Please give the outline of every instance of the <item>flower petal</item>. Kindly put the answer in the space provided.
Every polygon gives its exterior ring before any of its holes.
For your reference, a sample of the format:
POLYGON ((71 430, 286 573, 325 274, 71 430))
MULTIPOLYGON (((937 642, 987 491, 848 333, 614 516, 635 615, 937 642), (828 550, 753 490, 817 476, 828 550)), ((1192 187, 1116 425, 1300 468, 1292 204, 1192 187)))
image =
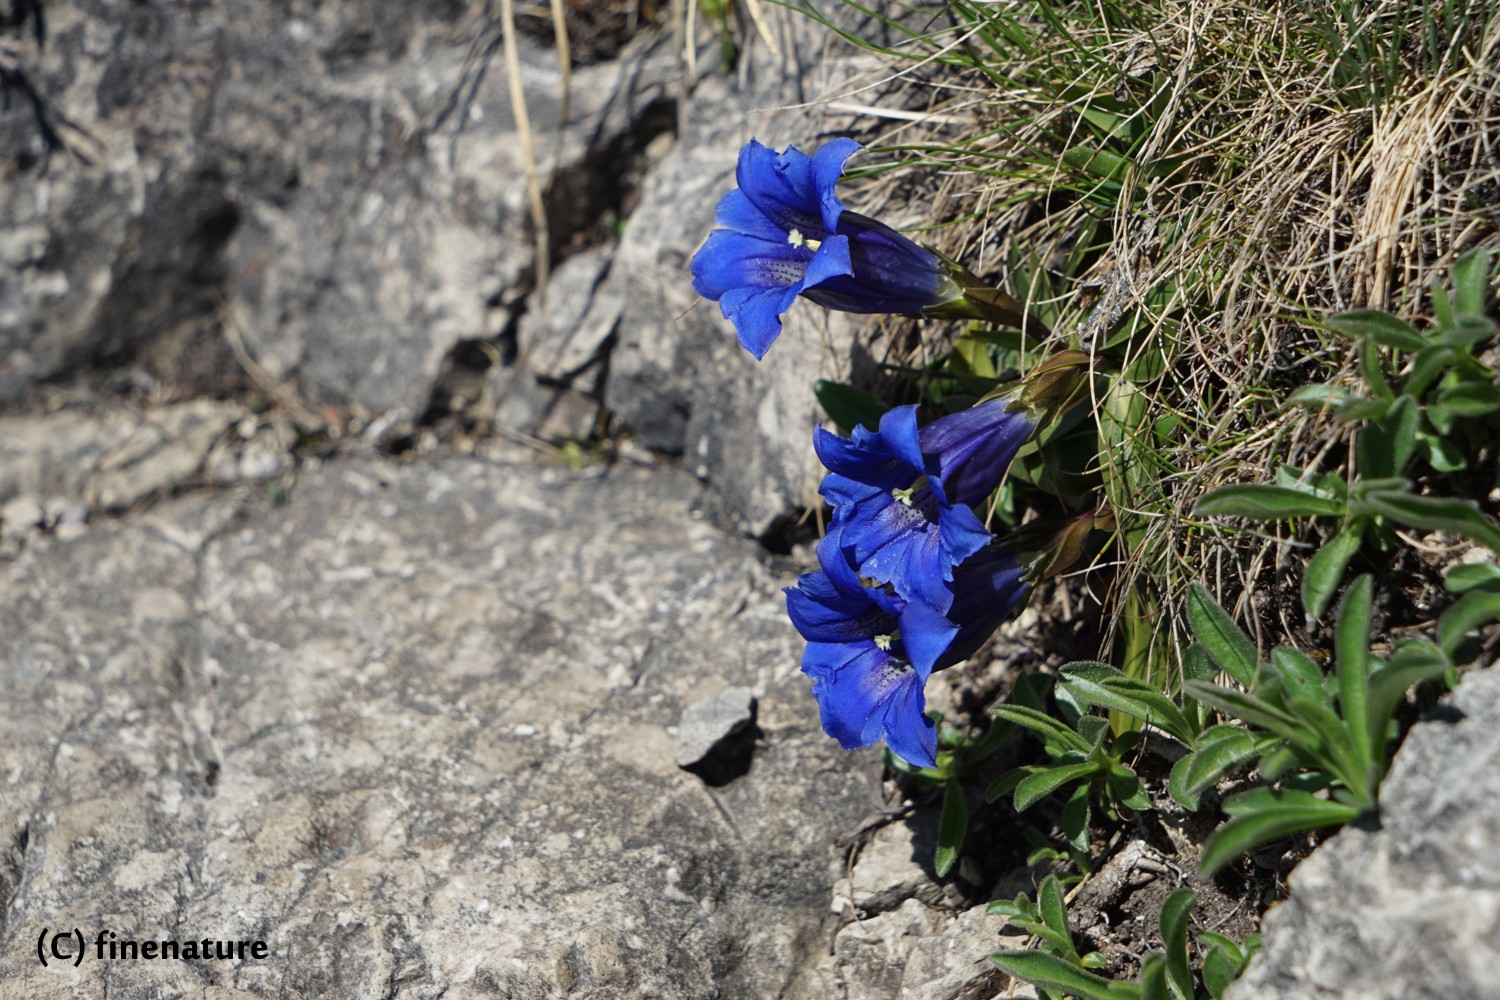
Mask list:
POLYGON ((937 733, 935 723, 925 715, 925 696, 920 684, 910 683, 892 698, 886 710, 884 727, 886 743, 893 753, 914 766, 936 768, 937 733))
POLYGON ((924 680, 929 676, 936 662, 948 647, 958 632, 958 628, 943 615, 929 606, 913 602, 906 605, 899 617, 901 643, 908 658, 924 680))
POLYGON ((913 668, 872 647, 873 655, 867 653, 815 677, 813 692, 818 701, 823 729, 847 750, 868 745, 884 736, 893 750, 911 762, 931 767, 935 762, 935 731, 929 741, 924 731, 932 724, 923 717, 925 702, 921 675, 913 668))
POLYGON ((727 193, 718 204, 715 217, 715 225, 774 243, 787 243, 789 234, 764 215, 740 189, 736 188, 727 193))
POLYGON ((795 229, 808 239, 821 239, 829 233, 823 223, 818 189, 813 178, 813 160, 792 146, 780 154, 753 139, 741 150, 736 173, 738 187, 755 207, 785 234, 795 229))
POLYGON ((1014 396, 1001 396, 977 404, 965 410, 942 417, 921 429, 921 444, 937 471, 937 477, 951 502, 976 505, 997 487, 1016 454, 1036 429, 1036 420, 1021 410, 1012 410, 1014 396))
POLYGON ((824 226, 829 233, 836 232, 844 208, 836 196, 836 183, 843 171, 847 158, 864 147, 848 137, 840 137, 823 144, 812 157, 813 182, 819 194, 819 206, 824 226))
POLYGON ((849 242, 847 237, 839 236, 829 236, 824 239, 808 265, 806 274, 799 286, 799 292, 831 279, 848 276, 853 273, 850 258, 849 242))
POLYGON ((720 300, 721 312, 735 324, 739 343, 760 361, 783 329, 780 317, 795 299, 795 293, 778 287, 762 288, 734 288, 724 293, 720 300))
POLYGON ((729 230, 714 230, 690 262, 695 291, 706 298, 718 300, 729 290, 746 287, 792 289, 799 288, 812 257, 810 252, 783 242, 777 243, 729 230))

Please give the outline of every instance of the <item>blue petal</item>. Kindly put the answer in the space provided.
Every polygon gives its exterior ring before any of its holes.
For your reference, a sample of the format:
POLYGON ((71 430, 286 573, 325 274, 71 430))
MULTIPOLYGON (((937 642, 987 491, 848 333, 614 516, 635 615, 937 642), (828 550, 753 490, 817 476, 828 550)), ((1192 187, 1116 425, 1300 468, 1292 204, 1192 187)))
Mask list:
POLYGON ((732 190, 721 199, 717 207, 715 218, 716 225, 775 243, 787 243, 789 234, 760 212, 743 192, 737 188, 732 190))
POLYGON ((695 290, 706 298, 718 300, 727 292, 740 288, 761 288, 798 289, 804 279, 812 253, 784 242, 778 243, 727 230, 713 230, 690 264, 695 290))
POLYGON ((899 619, 901 642, 908 657, 923 679, 930 675, 934 665, 953 640, 958 631, 958 627, 934 609, 919 603, 908 603, 901 613, 899 619))
POLYGON ((813 176, 813 161, 793 146, 780 155, 753 139, 741 150, 736 173, 738 186, 757 210, 786 234, 795 229, 810 239, 822 239, 829 231, 823 226, 819 195, 813 176))
POLYGON ((888 746, 895 754, 912 765, 923 767, 936 767, 937 734, 935 723, 925 715, 925 697, 921 685, 910 684, 895 696, 887 708, 885 722, 885 738, 888 746))
POLYGON ((957 565, 984 547, 993 537, 969 507, 960 504, 949 507, 941 515, 938 528, 943 548, 951 557, 953 565, 957 565))
POLYGON ((849 253, 849 242, 847 237, 839 236, 831 236, 824 239, 807 267, 806 273, 799 287, 799 292, 831 279, 851 275, 853 271, 849 253))
POLYGON ((763 288, 735 288, 724 293, 720 300, 721 312, 735 324, 739 343, 758 360, 762 359, 782 330, 780 317, 795 299, 795 293, 777 287, 763 288))
POLYGON ((844 208, 836 196, 836 183, 843 171, 847 159, 862 148, 859 143, 846 137, 840 137, 823 144, 812 158, 813 182, 819 194, 819 206, 824 226, 829 233, 836 232, 844 208))
POLYGON ((893 750, 911 762, 931 767, 935 762, 935 731, 929 741, 925 731, 931 724, 922 715, 925 702, 920 674, 911 666, 897 661, 877 649, 875 655, 865 655, 815 676, 813 692, 819 703, 823 729, 847 750, 868 745, 884 736, 893 750))
POLYGON ((855 427, 851 438, 847 439, 819 429, 814 434, 814 447, 822 464, 832 472, 883 491, 906 487, 923 474, 923 464, 916 422, 916 406, 903 406, 892 409, 882 416, 878 431, 872 432, 861 426, 855 427))
MULTIPOLYGON (((820 483, 819 492, 832 506, 848 506, 866 504, 872 500, 888 495, 889 490, 855 481, 832 472, 820 483)), ((831 439, 840 440, 836 435, 828 434, 831 439)))

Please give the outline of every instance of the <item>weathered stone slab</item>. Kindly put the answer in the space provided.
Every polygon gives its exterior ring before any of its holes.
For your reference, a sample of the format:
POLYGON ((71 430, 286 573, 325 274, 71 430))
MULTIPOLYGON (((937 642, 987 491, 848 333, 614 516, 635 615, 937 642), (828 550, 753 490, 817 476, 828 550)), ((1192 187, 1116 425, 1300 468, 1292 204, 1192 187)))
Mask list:
POLYGON ((823 996, 814 959, 827 948, 833 838, 873 808, 856 763, 820 732, 777 586, 750 545, 725 537, 693 513, 701 489, 683 472, 623 468, 574 474, 521 462, 411 465, 346 460, 306 474, 282 507, 236 494, 197 494, 94 529, 74 542, 40 541, 0 568, 0 755, 8 775, 0 803, 0 889, 10 901, 0 939, 0 982, 30 999, 90 995, 577 997, 823 996), (673 731, 685 707, 729 685, 756 692, 760 733, 747 774, 715 789, 675 765, 673 731), (34 946, 44 927, 128 940, 265 940, 269 957, 241 961, 84 961, 77 968, 39 967, 34 946))

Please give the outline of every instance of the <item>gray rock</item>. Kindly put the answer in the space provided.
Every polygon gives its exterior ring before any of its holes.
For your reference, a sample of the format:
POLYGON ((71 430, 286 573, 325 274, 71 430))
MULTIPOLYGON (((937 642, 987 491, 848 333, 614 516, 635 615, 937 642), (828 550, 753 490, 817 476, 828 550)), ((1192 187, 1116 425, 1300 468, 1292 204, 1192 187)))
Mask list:
POLYGON ((145 497, 197 476, 212 446, 244 412, 237 404, 201 399, 137 410, 108 405, 91 410, 65 410, 43 416, 0 417, 0 501, 22 496, 47 497, 64 507, 81 502, 88 508, 111 511, 127 509, 145 497))
POLYGON ((916 942, 939 933, 948 920, 943 914, 914 899, 909 899, 891 911, 851 923, 840 930, 835 942, 835 951, 846 1000, 891 1000, 901 995, 906 962, 916 942))
POLYGON ((923 810, 902 821, 889 823, 876 829, 861 849, 849 875, 834 884, 835 899, 846 899, 857 909, 866 913, 878 913, 894 909, 907 900, 914 899, 929 905, 939 903, 943 894, 932 873, 932 861, 936 845, 939 815, 935 810, 923 810))
POLYGON ((407 464, 344 460, 307 473, 279 507, 242 491, 193 494, 93 528, 75 542, 36 544, 0 568, 0 750, 7 776, 0 818, 0 891, 9 902, 0 936, 0 976, 8 995, 42 998, 84 995, 511 997, 827 997, 812 957, 826 947, 832 839, 874 806, 852 756, 821 733, 777 587, 750 545, 723 536, 693 513, 701 489, 685 473, 620 467, 580 475, 529 462, 407 464), (717 789, 676 767, 670 728, 692 704, 728 685, 758 690, 760 738, 747 774, 717 789), (44 927, 129 938, 266 940, 271 954, 261 961, 85 961, 76 969, 40 969, 34 947, 44 927))
POLYGON ((904 1000, 989 1000, 993 997, 1023 995, 1003 992, 1008 977, 988 957, 999 950, 1026 947, 1030 939, 1025 933, 1003 934, 1007 922, 1004 918, 988 914, 984 906, 962 911, 936 934, 914 939, 904 965, 900 997, 904 1000))
POLYGON ((1500 997, 1495 969, 1500 966, 1500 823, 1500 672, 1490 669, 1469 675, 1428 720, 1412 727, 1381 790, 1380 830, 1345 828, 1301 863, 1290 876, 1290 898, 1268 912, 1263 921, 1264 945, 1246 973, 1227 993, 1230 1000, 1275 997, 1279 1000, 1351 1000, 1500 997))
MULTIPOLYGON (((92 166, 55 158, 52 170, 18 169, 7 160, 7 195, 0 208, 0 373, 34 380, 100 361, 135 357, 163 378, 184 381, 235 372, 236 364, 213 331, 231 325, 273 379, 299 379, 310 397, 371 412, 420 410, 446 355, 460 340, 493 338, 505 328, 535 269, 533 240, 528 234, 522 149, 512 117, 494 13, 449 0, 433 4, 333 2, 302 9, 263 0, 191 11, 161 4, 123 8, 74 0, 48 0, 48 47, 35 55, 37 84, 57 107, 94 137, 80 142, 92 166)), ((556 243, 592 221, 616 194, 611 160, 629 150, 650 108, 662 106, 677 64, 665 42, 643 37, 619 61, 578 70, 570 118, 558 137, 561 93, 555 55, 522 41, 522 73, 556 243)), ((14 110, 0 125, 24 133, 29 119, 14 110)), ((38 140, 30 135, 4 149, 24 151, 38 140)))
POLYGON ((713 696, 696 701, 686 707, 678 724, 677 743, 675 759, 679 767, 690 768, 701 763, 732 737, 744 732, 754 723, 755 702, 754 691, 743 687, 730 687, 713 696))

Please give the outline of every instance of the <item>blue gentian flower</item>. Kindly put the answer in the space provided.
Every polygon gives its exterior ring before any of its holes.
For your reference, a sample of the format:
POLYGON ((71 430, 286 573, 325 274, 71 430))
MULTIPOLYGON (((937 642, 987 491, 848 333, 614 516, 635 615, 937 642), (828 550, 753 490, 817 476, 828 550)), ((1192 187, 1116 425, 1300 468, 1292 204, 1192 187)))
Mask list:
POLYGON ((951 503, 933 466, 923 454, 913 405, 888 410, 875 433, 858 425, 848 439, 817 428, 813 445, 821 461, 830 471, 819 491, 835 507, 833 522, 860 573, 880 583, 889 583, 903 599, 927 604, 944 613, 953 600, 953 569, 991 540, 991 535, 968 506, 951 503))
POLYGON ((822 727, 846 749, 862 747, 884 738, 891 750, 912 764, 929 768, 936 765, 936 728, 925 715, 924 682, 959 630, 935 610, 862 584, 835 531, 818 544, 819 571, 800 576, 796 587, 786 589, 789 618, 807 642, 801 668, 813 681, 813 693, 819 704, 822 727))
POLYGON ((943 416, 922 428, 919 435, 920 449, 935 472, 934 477, 951 503, 978 506, 997 488, 1012 461, 1037 428, 1039 416, 1020 401, 1022 389, 1018 388, 1004 394, 985 399, 967 409, 943 416))
POLYGON ((933 669, 942 669, 961 662, 974 654, 999 626, 1011 618, 1026 603, 1031 591, 1031 567, 1034 557, 1021 555, 998 544, 993 543, 968 559, 956 570, 952 587, 955 597, 946 616, 958 630, 933 669))
POLYGON ((831 309, 857 313, 919 313, 963 300, 962 292, 937 256, 878 221, 845 210, 834 190, 847 158, 862 147, 850 138, 838 138, 825 143, 811 158, 793 147, 780 154, 752 139, 740 152, 736 175, 738 188, 727 193, 716 208, 716 228, 690 262, 697 293, 720 304, 723 315, 734 322, 740 344, 760 360, 781 332, 781 318, 799 294, 831 309))

